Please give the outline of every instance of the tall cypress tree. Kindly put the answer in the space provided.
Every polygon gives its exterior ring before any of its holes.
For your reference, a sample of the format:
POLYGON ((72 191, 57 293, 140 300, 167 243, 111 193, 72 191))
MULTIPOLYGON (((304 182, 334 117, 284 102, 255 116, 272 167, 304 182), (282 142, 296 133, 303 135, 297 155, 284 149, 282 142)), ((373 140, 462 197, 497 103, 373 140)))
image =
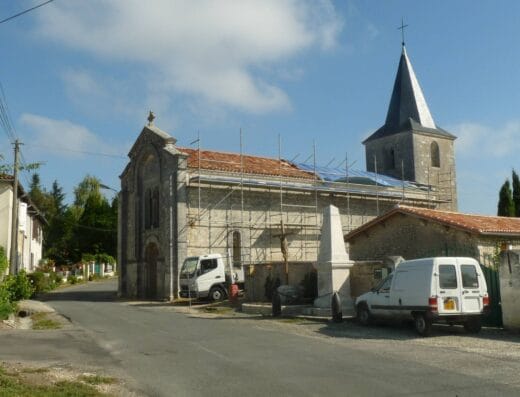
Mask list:
POLYGON ((512 175, 512 198, 514 206, 514 216, 516 217, 520 217, 520 180, 518 175, 513 168, 512 175))
POLYGON ((500 189, 499 196, 498 209, 497 216, 505 216, 510 217, 514 216, 514 206, 511 188, 509 180, 507 179, 500 189))

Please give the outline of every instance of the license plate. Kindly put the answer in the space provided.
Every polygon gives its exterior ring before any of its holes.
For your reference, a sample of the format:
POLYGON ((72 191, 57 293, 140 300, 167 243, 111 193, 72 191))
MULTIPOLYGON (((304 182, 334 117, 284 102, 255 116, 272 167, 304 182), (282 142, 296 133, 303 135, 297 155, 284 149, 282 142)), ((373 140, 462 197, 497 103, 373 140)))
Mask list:
POLYGON ((449 299, 444 299, 444 309, 447 310, 455 310, 455 301, 453 299, 447 298, 449 299))

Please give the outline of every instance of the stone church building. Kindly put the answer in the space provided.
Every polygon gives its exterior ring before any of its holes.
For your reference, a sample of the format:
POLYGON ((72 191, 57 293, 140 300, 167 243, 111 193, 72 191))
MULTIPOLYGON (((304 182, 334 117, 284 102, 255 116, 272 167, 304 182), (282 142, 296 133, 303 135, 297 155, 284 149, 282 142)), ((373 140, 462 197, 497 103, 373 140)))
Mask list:
POLYGON ((401 204, 417 207, 457 210, 454 152, 454 136, 436 126, 403 45, 400 61, 385 124, 365 140, 367 171, 322 167, 275 158, 180 147, 174 137, 155 126, 152 114, 129 153, 129 162, 121 175, 119 233, 120 295, 131 298, 172 299, 178 296, 178 273, 186 256, 220 253, 236 265, 267 263, 316 263, 322 211, 329 203, 339 208, 345 234, 401 204))

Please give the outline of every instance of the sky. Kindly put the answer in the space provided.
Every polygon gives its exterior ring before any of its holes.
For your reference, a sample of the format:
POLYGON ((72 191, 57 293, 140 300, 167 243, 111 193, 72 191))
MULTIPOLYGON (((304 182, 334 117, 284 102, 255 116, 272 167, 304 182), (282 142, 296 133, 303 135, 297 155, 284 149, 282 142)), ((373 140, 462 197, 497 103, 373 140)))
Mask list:
MULTIPOLYGON (((384 123, 401 51, 401 31, 397 29, 404 18, 407 51, 436 124, 459 138, 455 140, 459 212, 495 215, 499 189, 514 168, 520 171, 517 153, 520 148, 520 22, 520 1, 464 0, 453 1, 380 0, 286 0, 197 0, 55 0, 49 4, 0 25, 0 79, 15 133, 22 143, 22 155, 25 163, 42 162, 39 172, 43 186, 49 189, 55 179, 63 187, 68 201, 73 201, 73 188, 88 174, 98 177, 106 185, 119 190, 119 177, 128 161, 127 154, 146 122, 149 109, 156 113, 155 125, 177 138, 179 146, 188 147, 199 136, 202 149, 239 152, 242 129, 244 153, 278 158, 280 136, 282 158, 307 160, 316 146, 317 164, 340 164, 347 155, 352 168, 366 170, 363 140, 384 123)), ((44 2, 40 0, 1 0, 0 20, 44 2)), ((0 153, 7 162, 13 161, 12 145, 4 130, 0 134, 0 153)), ((28 187, 31 175, 25 172, 20 181, 28 187)))

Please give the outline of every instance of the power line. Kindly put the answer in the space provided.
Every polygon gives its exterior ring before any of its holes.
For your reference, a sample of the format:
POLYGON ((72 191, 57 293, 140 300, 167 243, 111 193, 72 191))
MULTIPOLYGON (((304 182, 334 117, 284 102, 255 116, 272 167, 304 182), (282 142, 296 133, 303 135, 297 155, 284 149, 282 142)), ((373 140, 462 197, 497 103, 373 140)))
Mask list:
POLYGON ((16 139, 16 134, 12 124, 5 94, 3 87, 0 81, 0 123, 12 144, 16 139))
POLYGON ((82 153, 83 154, 101 156, 117 158, 125 159, 128 157, 121 155, 113 154, 98 152, 94 152, 78 150, 64 147, 59 147, 49 146, 34 144, 26 144, 26 146, 38 147, 39 148, 59 151, 66 152, 82 153))
POLYGON ((42 3, 40 4, 28 9, 18 13, 0 21, 0 25, 1 24, 10 20, 14 19, 31 11, 41 7, 52 2, 53 0, 49 0, 42 3))

